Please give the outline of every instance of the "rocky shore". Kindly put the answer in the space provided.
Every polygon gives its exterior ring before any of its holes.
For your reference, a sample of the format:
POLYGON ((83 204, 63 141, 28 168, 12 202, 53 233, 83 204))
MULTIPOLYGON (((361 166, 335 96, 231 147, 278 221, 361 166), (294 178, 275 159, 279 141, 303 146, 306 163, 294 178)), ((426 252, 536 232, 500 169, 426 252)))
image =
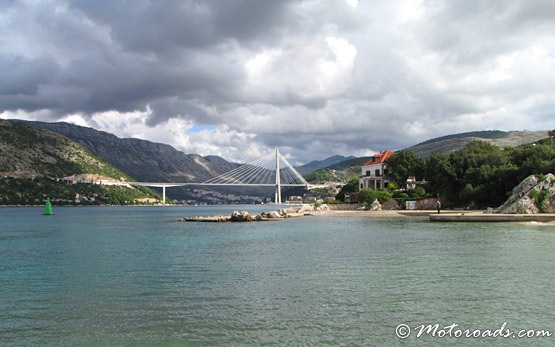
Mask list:
POLYGON ((501 206, 494 211, 496 213, 521 214, 555 213, 555 175, 550 173, 546 175, 532 175, 523 180, 519 185, 514 188, 512 196, 501 206))
POLYGON ((303 204, 303 205, 273 211, 263 212, 257 215, 252 215, 247 211, 243 211, 241 212, 235 211, 229 216, 200 216, 184 217, 179 221, 186 222, 242 222, 263 221, 280 220, 288 218, 303 216, 309 214, 323 212, 329 210, 328 205, 323 205, 316 207, 310 204, 303 204))

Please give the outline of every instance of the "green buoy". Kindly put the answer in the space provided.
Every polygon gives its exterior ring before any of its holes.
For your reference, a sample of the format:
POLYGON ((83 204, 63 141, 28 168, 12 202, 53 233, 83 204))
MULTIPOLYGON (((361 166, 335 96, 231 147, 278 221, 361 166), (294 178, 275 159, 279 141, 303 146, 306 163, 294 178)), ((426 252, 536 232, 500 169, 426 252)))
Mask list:
POLYGON ((48 198, 44 206, 43 215, 53 215, 52 205, 49 198, 48 198))

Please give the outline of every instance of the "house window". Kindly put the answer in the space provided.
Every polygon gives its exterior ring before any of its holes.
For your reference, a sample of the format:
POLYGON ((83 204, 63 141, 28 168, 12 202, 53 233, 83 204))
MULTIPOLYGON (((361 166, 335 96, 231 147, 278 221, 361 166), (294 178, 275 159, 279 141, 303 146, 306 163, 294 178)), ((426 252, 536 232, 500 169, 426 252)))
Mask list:
POLYGON ((368 171, 370 170, 366 171, 366 176, 370 176, 370 171, 368 171))
POLYGON ((376 169, 375 172, 375 176, 378 176, 379 178, 380 174, 380 169, 376 169))

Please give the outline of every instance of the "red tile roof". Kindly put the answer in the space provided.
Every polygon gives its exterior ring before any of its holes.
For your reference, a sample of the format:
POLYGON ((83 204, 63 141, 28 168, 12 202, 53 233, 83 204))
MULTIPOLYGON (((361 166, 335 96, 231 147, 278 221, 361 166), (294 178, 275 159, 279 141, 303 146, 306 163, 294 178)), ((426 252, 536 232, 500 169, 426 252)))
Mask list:
POLYGON ((362 166, 366 166, 376 164, 381 164, 385 162, 388 158, 395 154, 392 150, 387 150, 376 154, 367 162, 362 165, 362 166))

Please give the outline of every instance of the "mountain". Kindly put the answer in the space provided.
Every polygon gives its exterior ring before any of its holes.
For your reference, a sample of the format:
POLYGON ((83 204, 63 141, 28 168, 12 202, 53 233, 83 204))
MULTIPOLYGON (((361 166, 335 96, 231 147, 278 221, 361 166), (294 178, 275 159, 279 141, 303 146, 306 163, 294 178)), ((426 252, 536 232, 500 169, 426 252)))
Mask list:
POLYGON ((121 180, 131 178, 75 142, 60 134, 48 130, 35 127, 19 122, 0 120, 0 205, 30 205, 43 204, 46 198, 51 198, 54 204, 63 205, 133 204, 137 203, 153 202, 158 199, 152 191, 142 187, 133 188, 124 185, 121 180), (89 184, 95 182, 104 184, 89 184))
MULTIPOLYGON (((515 146, 535 142, 548 137, 547 131, 513 131, 509 132, 499 131, 477 131, 454 134, 431 139, 405 149, 412 151, 416 154, 425 158, 436 152, 449 153, 461 149, 469 143, 473 141, 486 141, 491 143, 500 147, 511 146, 515 146)), ((355 178, 361 174, 361 166, 371 158, 369 157, 361 157, 359 158, 351 157, 343 161, 340 161, 331 165, 317 168, 316 164, 313 171, 317 171, 308 176, 311 183, 332 177, 340 177, 345 183, 350 179, 355 178), (327 171, 336 171, 334 172, 326 172, 327 171)), ((314 162, 307 164, 307 166, 313 163, 321 163, 319 162, 314 162)))
POLYGON ((90 128, 63 122, 51 123, 33 121, 24 123, 50 130, 63 135, 77 142, 106 161, 139 181, 152 182, 201 182, 236 168, 239 164, 234 164, 216 156, 208 156, 204 157, 196 154, 185 154, 166 144, 156 143, 145 140, 130 138, 120 138, 112 134, 90 128))
POLYGON ((548 137, 547 131, 512 131, 508 132, 500 131, 476 131, 474 132, 469 132, 449 135, 428 140, 408 148, 407 149, 418 155, 426 158, 435 152, 448 153, 461 149, 469 143, 473 141, 486 141, 500 147, 511 146, 516 146, 537 141, 548 137))
POLYGON ((370 160, 371 156, 366 156, 364 157, 353 157, 350 159, 337 163, 325 168, 325 169, 334 170, 343 170, 348 169, 354 167, 359 167, 363 165, 365 163, 370 160))
POLYGON ((96 174, 115 179, 128 178, 124 173, 104 161, 75 142, 60 134, 47 130, 41 129, 17 122, 0 120, 0 171, 4 176, 21 177, 34 177, 38 176, 51 177, 60 177, 78 174, 96 174))
POLYGON ((312 161, 304 165, 296 167, 296 170, 303 176, 320 169, 327 168, 336 164, 344 162, 352 159, 356 159, 356 157, 352 156, 347 157, 338 155, 335 155, 323 160, 317 161, 318 160, 312 161))

